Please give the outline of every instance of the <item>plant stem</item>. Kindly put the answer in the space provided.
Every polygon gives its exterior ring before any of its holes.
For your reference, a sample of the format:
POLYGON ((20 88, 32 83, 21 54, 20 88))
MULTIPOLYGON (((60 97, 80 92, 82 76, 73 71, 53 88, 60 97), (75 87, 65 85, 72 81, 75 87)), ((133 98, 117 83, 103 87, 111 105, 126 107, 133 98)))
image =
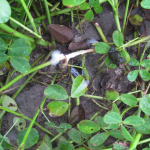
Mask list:
MULTIPOLYGON (((58 10, 60 9, 56 8, 59 6, 60 2, 58 2, 54 5, 53 6, 50 10, 50 12, 54 11, 55 9, 58 10)), ((47 3, 48 5, 48 2, 47 3)))
POLYGON ((91 121, 101 113, 101 111, 99 111, 95 113, 90 119, 91 121))
POLYGON ((95 26, 102 39, 105 43, 109 43, 108 42, 101 28, 97 22, 93 24, 95 25, 95 26))
POLYGON ((127 15, 128 11, 129 3, 130 0, 127 0, 126 5, 124 17, 122 29, 123 36, 124 35, 126 23, 127 15))
POLYGON ((76 106, 80 105, 80 98, 78 96, 76 99, 76 106))
POLYGON ((21 2, 24 9, 25 9, 25 13, 26 12, 31 24, 32 24, 33 28, 35 33, 38 34, 37 30, 32 17, 26 5, 24 0, 20 0, 20 2, 21 2))
POLYGON ((68 119, 70 117, 71 107, 71 97, 69 97, 69 102, 68 115, 68 119))
POLYGON ((71 12, 71 22, 73 25, 74 21, 73 14, 73 9, 71 12))
POLYGON ((25 26, 16 20, 11 17, 10 16, 10 20, 14 22, 23 28, 28 31, 32 34, 36 36, 38 38, 42 38, 42 37, 34 32, 30 29, 25 26))
MULTIPOLYGON (((38 17, 40 17, 40 14, 37 9, 34 3, 32 3, 32 5, 33 9, 38 17)), ((47 27, 46 26, 44 21, 42 20, 41 22, 43 26, 43 28, 46 30, 44 31, 48 31, 47 27)))
POLYGON ((26 132, 20 145, 19 146, 18 150, 24 150, 25 143, 30 132, 34 124, 36 119, 39 114, 41 109, 42 109, 45 102, 47 98, 45 96, 41 104, 33 118, 26 132))
POLYGON ((22 74, 17 76, 7 84, 0 89, 1 93, 4 89, 5 90, 16 82, 20 79, 26 75, 27 75, 33 72, 45 67, 50 65, 52 63, 49 61, 45 63, 30 69, 28 72, 22 75, 22 74))
POLYGON ((47 0, 44 0, 44 3, 46 11, 48 22, 50 25, 51 23, 51 21, 50 14, 47 2, 47 0))
MULTIPOLYGON (((1 23, 0 22, 0 27, 2 30, 6 31, 4 32, 0 32, 0 33, 5 34, 5 33, 6 32, 6 33, 10 33, 11 35, 19 38, 23 38, 28 40, 33 43, 35 43, 35 42, 34 38, 21 33, 17 31, 16 31, 10 27, 5 24, 1 23)), ((47 47, 52 46, 52 44, 43 40, 44 39, 39 39, 36 41, 36 45, 37 44, 47 47)))
POLYGON ((85 94, 81 95, 88 98, 101 99, 105 100, 105 98, 103 97, 91 95, 85 94))
POLYGON ((115 7, 115 5, 110 1, 112 0, 108 0, 108 1, 112 7, 115 21, 116 23, 117 28, 121 33, 121 29, 119 19, 118 8, 117 7, 119 6, 115 7))
MULTIPOLYGON (((47 2, 50 7, 54 7, 53 6, 51 3, 47 2)), ((61 10, 58 8, 56 8, 56 10, 61 10)), ((44 0, 40 0, 43 2, 44 2, 44 0)), ((56 4, 57 4, 57 3, 56 2, 56 4)))
MULTIPOLYGON (((4 110, 8 112, 18 116, 30 121, 31 121, 33 120, 23 115, 13 111, 9 109, 2 106, 0 106, 0 109, 4 110)), ((44 128, 39 124, 36 122, 33 123, 36 125, 44 131, 49 134, 53 136, 55 135, 53 134, 44 128)))

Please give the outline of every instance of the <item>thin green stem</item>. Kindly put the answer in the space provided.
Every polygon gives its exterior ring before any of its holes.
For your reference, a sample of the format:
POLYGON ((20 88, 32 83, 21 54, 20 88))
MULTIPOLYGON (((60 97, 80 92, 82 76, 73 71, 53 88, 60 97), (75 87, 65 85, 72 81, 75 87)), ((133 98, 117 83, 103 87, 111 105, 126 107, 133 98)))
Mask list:
POLYGON ((38 34, 37 30, 32 17, 26 5, 24 0, 20 0, 20 1, 22 4, 23 8, 24 8, 27 15, 30 21, 30 22, 32 25, 35 33, 38 34))
POLYGON ((44 3, 46 11, 48 22, 50 25, 51 23, 51 19, 49 10, 47 2, 47 0, 44 0, 44 3))
MULTIPOLYGON (((59 6, 60 2, 57 2, 50 10, 50 12, 54 11, 55 9, 58 10, 60 9, 56 8, 59 6)), ((47 1, 47 3, 48 3, 48 2, 47 1)))
POLYGON ((19 146, 18 150, 24 150, 25 143, 30 132, 34 124, 36 119, 40 112, 41 108, 43 108, 43 106, 47 98, 45 96, 41 104, 39 109, 38 109, 31 122, 26 132, 20 145, 19 146))
POLYGON ((50 65, 51 63, 51 61, 49 61, 45 63, 30 69, 28 72, 22 75, 22 74, 17 76, 7 84, 0 89, 1 93, 4 89, 5 90, 16 82, 23 77, 33 72, 45 67, 50 65))
POLYGON ((73 9, 71 12, 71 22, 73 25, 74 21, 73 14, 73 9))
POLYGON ((91 121, 101 113, 101 111, 99 111, 95 113, 90 119, 91 121))
POLYGON ((33 43, 39 44, 40 45, 48 47, 53 45, 52 44, 43 40, 44 39, 39 39, 35 42, 34 38, 21 33, 17 31, 16 31, 10 27, 5 24, 1 23, 0 24, 0 28, 5 31, 0 32, 0 33, 4 34, 3 33, 5 34, 6 33, 4 32, 9 33, 13 36, 20 38, 23 38, 28 40, 33 43))
POLYGON ((78 96, 76 99, 76 106, 80 105, 80 98, 78 96))
POLYGON ((124 17, 122 29, 123 36, 124 35, 126 23, 127 16, 128 12, 129 4, 130 0, 127 0, 126 5, 124 17))
POLYGON ((69 102, 68 115, 68 119, 70 117, 71 107, 71 97, 69 95, 69 102))
MULTIPOLYGON (((9 109, 2 106, 0 106, 0 109, 4 110, 8 112, 18 116, 30 121, 31 121, 33 120, 23 115, 13 111, 9 109)), ((53 134, 44 128, 39 124, 36 122, 33 123, 36 125, 44 131, 49 134, 53 136, 55 135, 53 134)))
POLYGON ((108 42, 101 28, 97 22, 95 23, 94 24, 98 32, 102 39, 105 43, 109 43, 108 42))
POLYGON ((117 3, 117 7, 115 7, 115 3, 114 5, 111 0, 108 0, 108 1, 112 7, 115 21, 116 23, 117 28, 121 33, 121 29, 119 20, 118 7, 117 9, 118 5, 117 3))
POLYGON ((14 22, 23 28, 28 31, 32 34, 36 36, 38 38, 43 38, 41 36, 34 32, 30 29, 25 26, 16 20, 14 18, 10 17, 10 20, 14 22))
POLYGON ((105 100, 105 98, 103 97, 91 95, 85 94, 81 95, 88 98, 101 99, 105 100))
MULTIPOLYGON (((32 3, 32 5, 33 9, 38 17, 40 17, 41 16, 34 3, 32 3)), ((41 22, 43 26, 43 28, 46 30, 44 31, 48 31, 47 27, 46 26, 44 21, 42 20, 41 22)))

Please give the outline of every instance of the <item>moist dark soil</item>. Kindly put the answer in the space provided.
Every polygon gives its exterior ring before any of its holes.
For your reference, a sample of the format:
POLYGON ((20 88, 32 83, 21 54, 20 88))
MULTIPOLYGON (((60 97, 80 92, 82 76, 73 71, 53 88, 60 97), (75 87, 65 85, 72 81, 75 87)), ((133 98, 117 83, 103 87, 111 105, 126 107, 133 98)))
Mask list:
MULTIPOLYGON (((54 66, 51 65, 40 70, 26 86, 16 98, 15 100, 22 114, 32 119, 39 107, 44 97, 44 89, 50 84, 52 79, 56 72, 59 72, 55 83, 60 85, 64 87, 67 91, 68 95, 70 95, 72 81, 69 74, 68 67, 63 68, 62 63, 54 66)), ((85 62, 90 78, 91 83, 87 92, 87 94, 91 94, 95 91, 94 95, 100 96, 104 96, 104 93, 107 88, 112 88, 116 89, 120 93, 126 93, 131 90, 135 86, 128 79, 127 81, 127 76, 124 76, 122 68, 118 67, 114 69, 107 69, 104 63, 100 69, 98 69, 100 64, 104 61, 104 58, 94 66, 91 66, 103 55, 95 53, 89 53, 85 55, 85 62), (105 70, 100 72, 103 68, 105 70)), ((96 22, 100 25, 108 41, 112 43, 112 33, 116 30, 115 23, 111 6, 107 2, 102 5, 103 10, 100 14, 96 14, 94 20, 96 22)), ((94 100, 99 104, 108 108, 108 110, 99 107, 92 99, 81 96, 80 101, 85 112, 85 119, 90 119, 97 111, 101 111, 100 116, 104 116, 107 111, 111 109, 111 102, 106 100, 94 100)), ((74 41, 78 42, 82 41, 86 39, 93 39, 98 41, 102 41, 100 36, 92 22, 86 21, 81 25, 83 32, 83 34, 80 29, 74 30, 75 36, 74 41)), ((44 112, 49 120, 55 123, 56 127, 61 123, 68 123, 68 116, 67 112, 62 116, 58 118, 53 118, 49 116, 48 111, 46 106, 52 99, 47 99, 44 108, 44 112)), ((8 131, 13 124, 13 118, 16 116, 10 113, 6 113, 3 118, 1 131, 3 135, 8 131)), ((47 48, 37 45, 33 51, 30 57, 30 63, 34 62, 41 54, 46 54, 50 51, 47 48)), ((50 129, 46 126, 45 122, 47 122, 46 118, 40 113, 36 121, 38 123, 42 126, 47 129, 55 135, 59 134, 54 129, 50 129)), ((17 89, 16 87, 24 83, 28 76, 25 76, 16 83, 11 87, 9 89, 6 94, 12 96, 17 89)), ((17 145, 16 141, 18 132, 14 127, 7 136, 14 145, 17 145)), ((126 2, 124 1, 119 4, 119 13, 121 18, 125 17, 124 16, 126 2)), ((60 48, 61 51, 65 53, 71 53, 67 50, 68 45, 62 45, 57 42, 57 48, 60 48)), ((83 56, 80 56, 70 60, 70 64, 73 64, 77 62, 81 62, 83 56)), ((59 16, 52 17, 52 24, 59 24, 59 18, 59 16)), ((40 135, 41 140, 45 133, 41 129, 34 125, 34 126, 38 131, 40 135)), ((43 38, 48 41, 52 40, 49 33, 44 33, 43 38)), ((115 139, 110 137, 105 143, 106 146, 113 143, 115 139)), ((133 47, 126 49, 131 54, 131 58, 136 51, 133 47)), ((76 105, 75 99, 71 99, 71 111, 76 105)), ((125 40, 133 39, 133 32, 127 36, 125 40)), ((64 23, 65 26, 70 26, 70 20, 64 23)), ((70 16, 62 15, 64 20, 70 16)), ((5 77, 1 76, 0 78, 4 83, 5 77)), ((11 78, 13 79, 18 73, 14 73, 11 78)), ((126 107, 124 105, 120 105, 120 108, 126 107)), ((27 126, 30 124, 27 120, 27 126)), ((78 23, 78 19, 74 20, 78 23)), ((126 115, 130 115, 131 111, 126 115)), ((47 20, 45 20, 45 21, 48 26, 47 20)), ((51 140, 54 137, 50 136, 51 140)), ((27 150, 33 149, 32 147, 27 150)), ((68 100, 65 101, 68 102, 68 100)))

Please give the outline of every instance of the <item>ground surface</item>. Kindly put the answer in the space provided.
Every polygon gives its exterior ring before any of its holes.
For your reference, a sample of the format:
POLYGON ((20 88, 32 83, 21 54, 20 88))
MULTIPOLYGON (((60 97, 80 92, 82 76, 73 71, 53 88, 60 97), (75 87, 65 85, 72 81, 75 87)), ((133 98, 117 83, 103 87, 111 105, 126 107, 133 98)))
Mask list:
MULTIPOLYGON (((129 91, 132 87, 132 83, 127 80, 126 76, 123 76, 122 80, 119 83, 119 79, 122 75, 121 72, 117 79, 112 85, 111 84, 116 76, 116 72, 118 68, 106 70, 98 74, 96 78, 95 77, 98 72, 98 68, 104 59, 101 60, 98 64, 93 67, 92 66, 97 59, 103 55, 97 54, 92 53, 90 54, 85 54, 86 58, 85 62, 91 81, 95 78, 93 85, 91 85, 87 93, 88 94, 92 94, 95 90, 95 95, 103 96, 103 87, 100 88, 100 82, 103 81, 103 84, 107 84, 107 86, 111 85, 112 87, 117 89, 119 93, 125 93, 129 91), (105 77, 108 76, 108 80, 106 83, 105 77)), ((23 114, 29 118, 33 118, 42 101, 44 97, 44 90, 47 86, 41 83, 39 83, 36 81, 49 83, 50 78, 41 74, 37 73, 34 77, 35 81, 30 82, 16 98, 15 101, 17 102, 18 106, 23 114), (41 77, 38 80, 37 77, 41 77)), ((115 23, 112 10, 109 4, 106 3, 101 6, 103 6, 103 10, 100 14, 96 16, 94 20, 99 23, 105 35, 109 42, 113 42, 111 36, 115 28, 115 23)), ((87 21, 82 24, 83 33, 82 34, 79 28, 76 32, 75 41, 81 41, 88 38, 94 39, 101 42, 101 38, 93 24, 87 21)), ((90 99, 84 97, 80 97, 81 103, 85 111, 85 119, 90 119, 97 111, 101 111, 100 115, 103 116, 107 110, 100 108, 90 99)), ((7 112, 3 119, 2 128, 2 134, 4 135, 8 130, 12 126, 13 122, 14 115, 7 112)), ((40 46, 36 46, 35 50, 32 52, 30 61, 32 62, 38 58, 43 53, 47 54, 48 50, 40 46)), ((44 111, 49 120, 58 125, 62 123, 68 122, 68 117, 66 113, 59 118, 53 118, 48 115, 48 110, 44 111)), ((62 79, 58 84, 62 86, 67 90, 68 94, 70 94, 71 85, 62 82, 72 83, 72 82, 68 75, 66 78, 62 79)), ((56 72, 59 68, 60 72, 63 69, 59 66, 50 66, 40 70, 43 72, 48 72, 49 75, 54 76, 52 72, 56 72)), ((9 140, 10 139, 12 143, 16 145, 16 140, 18 132, 14 127, 8 135, 9 140)), ((39 124, 48 129, 45 124, 46 120, 44 116, 41 113, 36 120, 39 124)), ((119 7, 119 13, 122 18, 125 10, 125 2, 122 2, 119 7)), ((99 103, 104 106, 110 102, 103 100, 95 100, 99 103)), ((13 86, 15 87, 21 84, 25 81, 26 77, 24 77, 18 82, 13 86)), ((41 139, 45 133, 40 129, 38 127, 34 126, 39 132, 41 139)), ((76 58, 70 61, 72 64, 76 61, 81 61, 81 58, 76 58)), ((10 91, 6 94, 12 96, 16 89, 10 91)), ((72 104, 71 108, 73 109, 76 104, 74 99, 72 99, 72 104)), ((52 20, 53 25, 57 23, 57 17, 52 20)), ((44 38, 48 40, 50 39, 48 34, 44 34, 45 36, 44 38)), ((63 70, 63 74, 67 74, 67 68, 63 70)), ((46 104, 52 100, 48 99, 47 100, 44 108, 46 108, 46 104)), ((52 133, 57 134, 56 130, 50 130, 52 133)), ((107 68, 104 64, 101 69, 107 68)), ((108 145, 112 142, 108 140, 108 145)), ((27 121, 28 126, 30 122, 27 121)), ((132 37, 132 34, 130 37, 126 37, 128 38, 132 37)))

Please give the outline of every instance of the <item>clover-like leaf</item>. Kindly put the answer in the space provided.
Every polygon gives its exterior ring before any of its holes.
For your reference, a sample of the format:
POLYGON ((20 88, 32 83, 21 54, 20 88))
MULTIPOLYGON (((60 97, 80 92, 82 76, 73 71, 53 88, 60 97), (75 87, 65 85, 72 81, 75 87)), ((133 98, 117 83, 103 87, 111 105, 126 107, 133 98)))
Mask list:
POLYGON ((59 85, 53 84, 54 85, 49 85, 44 91, 45 96, 53 100, 64 100, 68 98, 67 92, 63 87, 59 85))
POLYGON ((82 75, 78 75, 80 76, 77 76, 73 82, 72 88, 71 91, 71 97, 75 98, 80 96, 84 94, 88 89, 87 86, 88 88, 89 82, 90 81, 86 81, 82 75))
POLYGON ((67 111, 68 107, 68 103, 61 101, 53 101, 49 103, 48 103, 47 107, 49 110, 49 115, 52 117, 60 117, 61 116, 67 111))

